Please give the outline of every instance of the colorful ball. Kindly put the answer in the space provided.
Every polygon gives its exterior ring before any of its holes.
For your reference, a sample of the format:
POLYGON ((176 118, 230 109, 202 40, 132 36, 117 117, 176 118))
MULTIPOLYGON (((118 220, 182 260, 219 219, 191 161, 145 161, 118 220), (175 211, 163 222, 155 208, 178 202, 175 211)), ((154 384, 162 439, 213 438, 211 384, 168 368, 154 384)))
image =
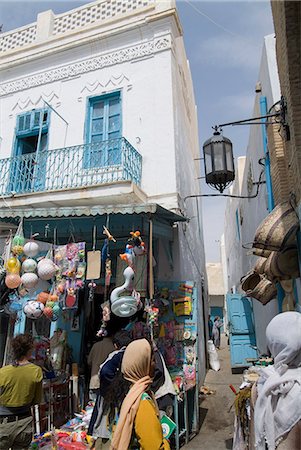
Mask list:
POLYGON ((16 245, 12 247, 12 252, 16 255, 22 255, 23 253, 23 246, 19 245, 16 245))
POLYGON ((59 305, 60 304, 55 303, 53 307, 52 306, 53 314, 58 315, 61 309, 59 305))
POLYGON ((55 276, 57 270, 56 266, 52 261, 47 259, 48 260, 43 260, 38 263, 38 273, 39 277, 43 280, 49 280, 55 276), (42 263, 43 261, 43 265, 42 263))
POLYGON ((21 283, 21 279, 19 275, 17 274, 13 274, 11 273, 6 276, 5 281, 6 286, 10 289, 15 289, 19 287, 21 283))
POLYGON ((55 303, 51 301, 47 301, 46 303, 46 307, 48 307, 53 308, 54 304, 55 303))
POLYGON ((7 261, 5 266, 7 271, 7 272, 12 273, 19 273, 21 266, 20 261, 15 257, 10 257, 7 261))
POLYGON ((28 273, 24 273, 21 277, 21 281, 23 286, 28 289, 34 288, 38 283, 38 277, 36 274, 29 272, 28 273))
POLYGON ((28 241, 24 246, 23 250, 25 254, 26 255, 30 257, 34 257, 38 254, 39 250, 39 246, 36 242, 32 241, 28 241))
POLYGON ((25 240, 23 236, 17 235, 13 238, 13 246, 20 246, 24 247, 23 246, 25 242, 25 240))
POLYGON ((22 265, 22 271, 25 272, 35 272, 36 268, 37 268, 37 264, 35 260, 30 258, 29 258, 25 260, 22 265))
POLYGON ((23 310, 26 316, 31 319, 37 319, 41 317, 43 313, 44 309, 44 305, 40 302, 30 300, 32 301, 29 301, 24 305, 23 310))
POLYGON ((46 307, 45 307, 43 312, 45 316, 49 319, 52 319, 53 315, 53 311, 52 308, 46 307))
POLYGON ((45 305, 48 301, 49 299, 49 294, 46 292, 40 292, 37 297, 37 301, 39 301, 45 305))

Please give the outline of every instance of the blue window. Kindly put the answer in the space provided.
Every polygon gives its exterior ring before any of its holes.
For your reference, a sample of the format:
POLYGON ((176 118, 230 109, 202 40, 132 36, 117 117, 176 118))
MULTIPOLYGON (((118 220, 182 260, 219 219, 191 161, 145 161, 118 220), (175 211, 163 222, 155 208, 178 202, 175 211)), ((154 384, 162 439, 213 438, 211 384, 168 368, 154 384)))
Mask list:
POLYGON ((120 146, 121 136, 121 103, 120 92, 116 92, 99 97, 89 98, 86 132, 86 143, 87 143, 84 163, 85 167, 99 167, 120 164, 121 158, 120 146))

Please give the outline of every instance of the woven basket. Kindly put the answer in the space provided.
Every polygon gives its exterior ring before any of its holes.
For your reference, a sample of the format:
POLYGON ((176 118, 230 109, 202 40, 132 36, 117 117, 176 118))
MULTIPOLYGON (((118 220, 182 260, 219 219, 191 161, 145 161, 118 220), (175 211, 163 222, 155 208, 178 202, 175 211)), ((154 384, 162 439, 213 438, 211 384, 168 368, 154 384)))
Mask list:
POLYGON ((246 292, 251 290, 255 288, 260 281, 261 277, 259 274, 254 272, 254 270, 253 270, 249 272, 244 276, 240 279, 242 289, 246 292))
POLYGON ((281 251, 290 243, 294 241, 299 225, 299 219, 292 205, 288 202, 278 204, 274 209, 257 228, 253 244, 253 248, 274 251, 281 251))
POLYGON ((263 257, 259 257, 256 262, 254 268, 254 272, 258 273, 259 274, 263 274, 265 271, 265 267, 267 260, 267 259, 263 257))
POLYGON ((267 260, 265 266, 265 272, 267 276, 270 280, 285 280, 297 278, 300 276, 299 267, 298 252, 296 246, 289 246, 281 252, 272 252, 270 256, 267 260))
POLYGON ((271 251, 269 250, 265 250, 257 248, 253 248, 253 254, 260 257, 268 258, 271 253, 271 251))
POLYGON ((264 305, 265 305, 277 296, 277 290, 275 285, 270 281, 263 277, 262 276, 260 282, 256 285, 254 289, 250 290, 245 293, 250 297, 254 298, 259 301, 264 305))

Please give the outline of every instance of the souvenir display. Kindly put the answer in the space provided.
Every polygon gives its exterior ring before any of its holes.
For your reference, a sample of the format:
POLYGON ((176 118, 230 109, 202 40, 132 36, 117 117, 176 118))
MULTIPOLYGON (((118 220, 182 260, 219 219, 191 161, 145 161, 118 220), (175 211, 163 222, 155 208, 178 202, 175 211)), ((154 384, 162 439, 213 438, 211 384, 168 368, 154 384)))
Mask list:
POLYGON ((24 245, 23 250, 25 255, 32 258, 33 257, 37 256, 37 255, 39 252, 39 245, 34 241, 29 241, 24 245))
POLYGON ((35 272, 37 268, 37 262, 33 259, 31 258, 27 258, 22 264, 22 271, 25 272, 35 272))
POLYGON ((84 286, 85 275, 86 271, 85 252, 85 242, 76 243, 72 242, 64 246, 56 246, 54 252, 54 263, 58 268, 56 276, 56 285, 55 292, 63 298, 63 309, 72 309, 77 308, 78 290, 84 286))
POLYGON ((30 301, 26 302, 23 308, 23 310, 26 316, 31 319, 37 319, 42 316, 43 313, 45 308, 44 309, 44 305, 40 302, 36 301, 30 301))
POLYGON ((10 289, 15 289, 19 287, 22 281, 21 282, 21 278, 19 274, 8 273, 6 276, 5 281, 6 286, 10 289))
POLYGON ((21 280, 23 287, 27 289, 31 289, 35 287, 38 283, 38 276, 35 274, 30 272, 26 272, 28 273, 24 273, 21 277, 21 280))

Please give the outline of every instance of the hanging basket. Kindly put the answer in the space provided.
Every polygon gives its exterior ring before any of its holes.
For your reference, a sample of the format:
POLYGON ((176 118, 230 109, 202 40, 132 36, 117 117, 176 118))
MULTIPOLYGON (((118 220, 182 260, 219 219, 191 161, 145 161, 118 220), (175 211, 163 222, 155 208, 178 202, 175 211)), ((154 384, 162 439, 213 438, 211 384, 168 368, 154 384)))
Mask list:
POLYGON ((265 250, 257 248, 253 248, 252 251, 253 254, 259 257, 268 258, 270 256, 271 252, 270 250, 265 250))
POLYGON ((257 228, 253 244, 253 248, 264 250, 277 251, 281 251, 290 243, 294 242, 299 226, 299 219, 293 207, 290 202, 283 202, 276 206, 273 211, 269 214, 257 228))
POLYGON ((260 282, 256 285, 254 289, 251 290, 246 292, 247 295, 259 301, 264 305, 265 305, 277 296, 277 290, 275 284, 263 277, 262 276, 260 282))
POLYGON ((246 275, 240 279, 242 289, 246 292, 251 290, 255 288, 260 281, 261 278, 260 275, 253 270, 249 272, 246 275))
POLYGON ((254 272, 256 272, 258 274, 264 274, 265 270, 265 266, 267 261, 267 259, 263 257, 259 257, 256 262, 254 268, 254 272))
POLYGON ((272 252, 270 256, 266 261, 265 270, 267 276, 271 281, 276 280, 285 280, 298 278, 300 276, 299 267, 298 252, 296 246, 289 246, 281 252, 272 252))

